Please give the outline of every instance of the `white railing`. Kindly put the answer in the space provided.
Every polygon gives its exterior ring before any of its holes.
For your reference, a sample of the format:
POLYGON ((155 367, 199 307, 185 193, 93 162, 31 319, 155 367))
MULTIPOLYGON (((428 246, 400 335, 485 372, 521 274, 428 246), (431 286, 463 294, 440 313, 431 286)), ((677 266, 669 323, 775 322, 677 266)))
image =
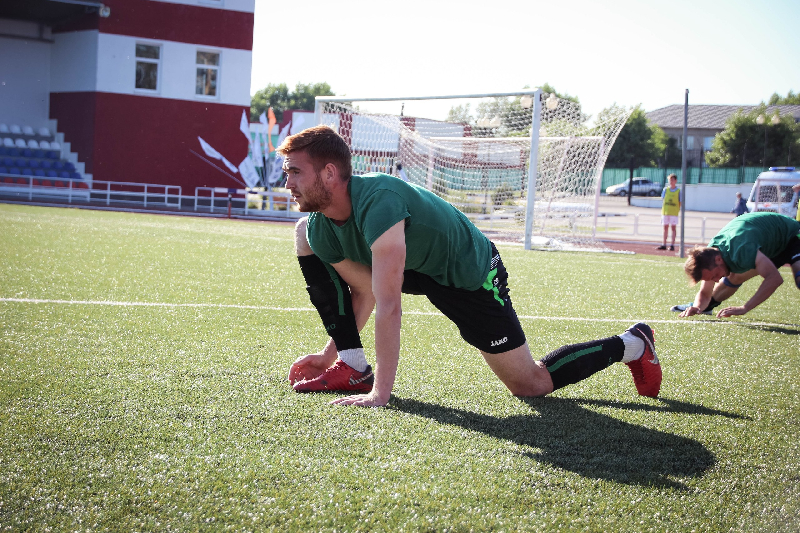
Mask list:
POLYGON ((216 187, 195 187, 194 210, 207 209, 210 213, 214 213, 215 209, 223 211, 228 210, 229 215, 232 209, 243 212, 244 216, 255 215, 265 215, 292 218, 299 218, 304 214, 291 210, 292 200, 290 194, 286 192, 260 191, 241 189, 232 189, 216 187), (256 198, 263 204, 255 208, 250 207, 256 198), (225 208, 218 205, 220 200, 225 203, 225 208), (234 207, 234 203, 238 204, 242 207, 234 207))
MULTIPOLYGON (((663 238, 663 227, 661 223, 660 214, 634 213, 621 215, 606 213, 601 213, 598 217, 603 219, 603 227, 598 223, 596 235, 599 240, 608 240, 617 237, 644 237, 648 240, 659 240, 663 238)), ((695 216, 690 210, 685 213, 684 230, 684 239, 693 242, 707 243, 722 227, 730 221, 732 217, 695 216)), ((680 222, 677 229, 680 237, 680 222)), ((671 241, 671 227, 668 234, 671 241)))
POLYGON ((116 201, 140 203, 146 208, 149 204, 162 204, 166 206, 180 206, 182 195, 180 186, 129 182, 115 182, 94 180, 89 186, 90 193, 99 196, 105 195, 106 205, 110 205, 112 200, 116 201), (156 202, 149 198, 156 197, 156 202))
POLYGON ((0 178, 0 191, 17 195, 27 195, 27 199, 31 202, 34 196, 41 196, 66 198, 68 203, 72 202, 73 197, 85 201, 89 198, 89 187, 86 182, 67 179, 20 175, 1 173, 0 178), (6 182, 7 178, 11 178, 12 182, 6 182))

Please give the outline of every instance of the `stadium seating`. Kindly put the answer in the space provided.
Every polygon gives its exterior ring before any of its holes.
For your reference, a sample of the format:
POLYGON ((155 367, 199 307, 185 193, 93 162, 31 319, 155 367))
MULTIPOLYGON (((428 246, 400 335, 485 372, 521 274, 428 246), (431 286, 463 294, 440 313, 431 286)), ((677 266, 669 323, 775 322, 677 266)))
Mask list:
POLYGON ((0 185, 27 185, 62 188, 66 187, 89 188, 88 183, 83 181, 83 176, 78 172, 75 164, 62 158, 61 144, 55 140, 53 132, 47 127, 34 128, 26 125, 20 126, 16 124, 0 123, 0 185))

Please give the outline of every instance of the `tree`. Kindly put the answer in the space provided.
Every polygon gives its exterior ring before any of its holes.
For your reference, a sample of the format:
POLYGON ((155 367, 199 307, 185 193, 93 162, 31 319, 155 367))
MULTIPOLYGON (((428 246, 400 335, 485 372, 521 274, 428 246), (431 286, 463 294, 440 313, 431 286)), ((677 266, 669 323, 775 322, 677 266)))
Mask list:
POLYGON ((773 93, 768 102, 768 105, 800 105, 800 94, 796 94, 791 90, 789 90, 786 97, 782 97, 777 93, 773 93))
POLYGON ((791 115, 767 115, 766 105, 762 103, 752 111, 746 114, 739 110, 728 118, 724 130, 715 136, 711 151, 706 153, 706 161, 710 167, 723 167, 789 165, 800 161, 800 127, 791 115))
MULTIPOLYGON (((515 97, 495 97, 477 104, 474 109, 474 113, 469 103, 451 107, 446 118, 447 122, 472 125, 474 132, 484 132, 488 135, 489 129, 478 125, 481 119, 493 118, 498 117, 501 125, 494 130, 497 136, 505 137, 526 136, 530 135, 531 122, 528 115, 521 119, 519 112, 521 108, 521 96, 515 97)), ((560 99, 568 100, 580 106, 578 98, 565 93, 558 93, 555 88, 546 83, 540 87, 544 96, 554 95, 560 99)), ((580 120, 581 124, 589 119, 586 115, 580 114, 580 120)), ((522 89, 530 89, 527 85, 522 89)), ((573 124, 573 128, 581 126, 573 124)))
MULTIPOLYGON (((669 142, 668 137, 661 128, 656 125, 650 125, 643 109, 638 105, 632 112, 617 138, 609 154, 606 165, 611 168, 629 168, 631 164, 635 167, 646 166, 657 166, 658 159, 662 157, 669 142)), ((605 109, 598 114, 598 122, 602 122, 602 117, 616 107, 615 103, 611 108, 605 109)))
POLYGON ((250 120, 254 122, 258 121, 260 115, 270 107, 272 107, 278 122, 282 121, 283 111, 288 110, 301 110, 314 111, 315 96, 335 96, 327 82, 308 84, 298 83, 292 92, 285 83, 275 84, 270 84, 265 88, 256 92, 251 98, 251 111, 250 120))

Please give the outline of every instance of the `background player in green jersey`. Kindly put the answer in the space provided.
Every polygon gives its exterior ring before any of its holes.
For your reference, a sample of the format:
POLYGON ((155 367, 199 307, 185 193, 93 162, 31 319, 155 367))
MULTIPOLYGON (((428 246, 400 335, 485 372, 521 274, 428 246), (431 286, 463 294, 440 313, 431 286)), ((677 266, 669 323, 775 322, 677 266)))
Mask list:
POLYGON ((796 285, 800 287, 800 222, 780 214, 767 212, 746 213, 733 219, 710 241, 708 247, 696 247, 690 251, 684 267, 686 273, 692 283, 700 283, 700 288, 693 303, 682 306, 675 306, 672 310, 681 311, 680 316, 685 317, 701 313, 710 314, 711 310, 734 294, 744 282, 756 276, 763 277, 761 285, 750 299, 741 306, 729 306, 720 310, 716 316, 723 317, 745 314, 768 299, 784 280, 777 269, 786 263, 790 264, 796 285))
POLYGON ((657 396, 662 378, 651 328, 639 322, 620 335, 559 348, 538 362, 533 359, 509 295, 508 274, 494 245, 458 210, 429 191, 385 174, 352 175, 351 154, 346 142, 328 126, 318 126, 288 137, 277 151, 283 156, 288 186, 301 211, 312 213, 296 225, 295 248, 312 304, 316 307, 330 338, 321 352, 300 357, 290 367, 288 379, 297 392, 345 391, 357 394, 334 400, 337 405, 382 406, 388 402, 396 376, 401 344, 401 293, 424 295, 457 326, 462 337, 479 350, 492 370, 515 396, 541 396, 586 378, 618 361, 629 365, 639 395, 657 396), (375 309, 375 370, 367 364, 359 333, 375 309))

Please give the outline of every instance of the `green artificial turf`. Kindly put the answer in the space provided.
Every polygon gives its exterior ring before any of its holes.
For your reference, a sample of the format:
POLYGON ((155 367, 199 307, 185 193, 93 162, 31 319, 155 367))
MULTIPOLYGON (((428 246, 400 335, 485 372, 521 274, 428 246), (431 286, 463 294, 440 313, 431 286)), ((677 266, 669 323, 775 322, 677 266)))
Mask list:
MULTIPOLYGON (((398 378, 387 409, 330 407, 334 394, 296 395, 285 380, 290 363, 298 356, 318 350, 326 341, 294 258, 291 225, 0 205, 0 531, 488 531, 797 531, 800 527, 800 296, 784 267, 785 284, 764 304, 744 317, 679 319, 668 307, 694 298, 678 258, 527 251, 510 245, 499 246, 511 275, 512 297, 536 358, 564 344, 615 335, 640 319, 653 325, 665 379, 658 400, 637 396, 628 369, 620 364, 543 399, 511 397, 480 357, 423 297, 404 297, 403 337, 398 378)), ((374 361, 372 321, 362 334, 370 361, 374 361)), ((731 303, 742 302, 755 291, 756 281, 742 287, 731 303)))

